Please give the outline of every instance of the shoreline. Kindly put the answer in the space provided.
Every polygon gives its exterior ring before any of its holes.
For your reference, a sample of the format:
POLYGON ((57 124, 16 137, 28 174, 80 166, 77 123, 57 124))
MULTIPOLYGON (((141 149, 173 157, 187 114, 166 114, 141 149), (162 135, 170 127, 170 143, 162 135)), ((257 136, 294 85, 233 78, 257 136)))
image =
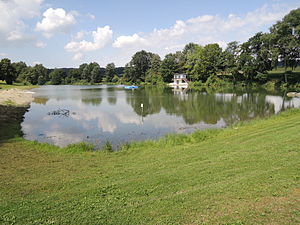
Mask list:
POLYGON ((190 135, 189 138, 167 139, 156 142, 142 143, 131 146, 126 150, 114 153, 89 151, 84 152, 84 145, 61 149, 52 145, 17 139, 2 142, 0 154, 1 194, 4 198, 0 204, 6 217, 0 217, 0 221, 10 221, 20 224, 28 224, 36 222, 46 223, 54 217, 57 224, 99 224, 122 224, 126 217, 129 224, 190 224, 194 223, 221 224, 229 224, 241 221, 245 224, 294 224, 298 222, 299 201, 298 146, 300 109, 294 109, 266 119, 259 119, 246 124, 241 124, 217 133, 190 135), (83 211, 86 216, 80 218, 83 211), (48 208, 44 208, 46 203, 48 208), (96 216, 101 216, 101 220, 96 216))
POLYGON ((14 89, 9 89, 5 90, 0 90, 0 105, 11 106, 23 106, 25 107, 30 105, 34 98, 33 97, 34 92, 28 90, 14 89))

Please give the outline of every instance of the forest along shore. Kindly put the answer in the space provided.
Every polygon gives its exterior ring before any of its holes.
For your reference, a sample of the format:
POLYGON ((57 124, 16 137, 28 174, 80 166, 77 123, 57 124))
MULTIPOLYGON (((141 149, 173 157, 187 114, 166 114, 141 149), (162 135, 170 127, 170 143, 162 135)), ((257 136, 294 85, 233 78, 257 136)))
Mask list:
POLYGON ((33 96, 34 92, 26 90, 14 89, 11 89, 7 90, 0 90, 0 104, 3 105, 8 105, 25 106, 29 106, 33 99, 33 96))

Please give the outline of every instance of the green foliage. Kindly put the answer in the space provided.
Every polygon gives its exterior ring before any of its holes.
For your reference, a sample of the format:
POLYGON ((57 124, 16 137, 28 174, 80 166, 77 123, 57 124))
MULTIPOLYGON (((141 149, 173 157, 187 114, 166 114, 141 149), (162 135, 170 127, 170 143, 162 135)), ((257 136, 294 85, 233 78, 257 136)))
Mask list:
POLYGON ((159 55, 153 54, 152 58, 151 59, 151 68, 147 70, 146 75, 145 81, 152 84, 158 84, 163 83, 163 80, 160 69, 161 67, 161 63, 162 63, 159 55))
POLYGON ((100 71, 100 66, 96 63, 94 64, 93 65, 93 69, 91 71, 91 82, 93 83, 97 83, 101 82, 102 78, 101 69, 100 71))
POLYGON ((113 81, 112 81, 114 77, 115 75, 116 77, 116 68, 114 63, 110 63, 108 64, 107 65, 105 71, 105 81, 108 82, 115 82, 113 81))
POLYGON ((162 76, 164 82, 168 82, 168 83, 172 81, 174 74, 179 72, 180 68, 175 54, 167 54, 162 62, 160 69, 160 72, 162 76))
POLYGON ((65 76, 66 78, 66 73, 61 69, 54 69, 49 75, 51 79, 51 84, 56 85, 63 84, 64 82, 65 76))
POLYGON ((112 79, 113 84, 114 83, 118 83, 119 82, 119 78, 116 74, 112 79))
POLYGON ((102 148, 103 150, 109 152, 113 152, 113 148, 111 143, 108 141, 107 140, 102 148))
POLYGON ((124 77, 125 81, 134 83, 138 82, 142 82, 145 81, 146 75, 147 70, 151 68, 151 61, 153 54, 154 53, 147 52, 143 50, 134 54, 130 62, 125 66, 124 77))
POLYGON ((272 39, 273 47, 276 51, 278 55, 283 62, 285 67, 292 66, 290 67, 295 68, 298 60, 300 56, 300 19, 300 8, 293 10, 280 21, 273 25, 270 30, 272 35, 272 39))
POLYGON ((83 152, 94 151, 94 147, 93 145, 82 142, 74 144, 71 144, 64 148, 63 149, 64 152, 73 153, 79 152, 83 152))
POLYGON ((265 73, 258 72, 255 78, 255 80, 256 80, 261 83, 265 83, 267 81, 268 75, 269 74, 265 73))
POLYGON ((194 51, 187 56, 187 62, 186 67, 188 70, 188 72, 191 76, 193 81, 199 81, 206 82, 206 81, 209 77, 217 74, 221 67, 222 57, 221 59, 222 54, 222 50, 219 46, 218 44, 210 44, 203 47, 196 47, 194 51))
POLYGON ((5 58, 0 61, 0 80, 5 80, 7 84, 11 85, 16 79, 16 73, 15 69, 12 65, 10 60, 7 58, 5 58))

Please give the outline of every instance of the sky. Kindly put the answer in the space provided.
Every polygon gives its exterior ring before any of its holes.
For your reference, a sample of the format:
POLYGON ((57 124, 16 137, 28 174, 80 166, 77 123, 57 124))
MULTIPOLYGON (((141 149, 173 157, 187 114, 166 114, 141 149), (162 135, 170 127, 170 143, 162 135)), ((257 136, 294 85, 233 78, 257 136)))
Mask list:
POLYGON ((63 67, 78 67, 81 63, 98 62, 102 68, 113 61, 117 66, 123 66, 128 63, 135 52, 142 50, 150 51, 158 54, 163 58, 166 54, 182 50, 186 44, 192 42, 202 45, 217 43, 225 49, 227 43, 233 41, 244 42, 259 31, 268 32, 268 28, 277 21, 282 19, 289 11, 300 7, 300 0, 253 0, 249 1, 233 0, 212 0, 208 1, 198 0, 129 0, 125 1, 117 0, 6 0, 0 0, 0 58, 10 58, 13 62, 23 61, 28 65, 42 64, 48 68, 63 67))

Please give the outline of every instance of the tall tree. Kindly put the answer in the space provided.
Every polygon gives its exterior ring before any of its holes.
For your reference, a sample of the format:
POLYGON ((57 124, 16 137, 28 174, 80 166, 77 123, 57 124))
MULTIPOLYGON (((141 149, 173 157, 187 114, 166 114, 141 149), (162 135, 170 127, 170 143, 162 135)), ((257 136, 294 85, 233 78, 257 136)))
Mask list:
POLYGON ((111 63, 107 64, 107 65, 105 69, 105 79, 107 82, 111 82, 113 78, 116 74, 116 68, 114 63, 111 63))
POLYGON ((241 49, 239 58, 239 62, 240 68, 243 72, 244 77, 247 82, 251 82, 255 80, 264 82, 267 76, 262 76, 262 74, 266 74, 267 71, 272 69, 272 57, 270 49, 270 35, 260 32, 252 37, 246 42, 241 45, 241 49))
POLYGON ((37 84, 42 85, 44 85, 49 79, 48 72, 46 68, 41 64, 36 64, 33 68, 35 71, 35 73, 37 77, 37 84))
POLYGON ((14 82, 16 78, 16 72, 14 68, 11 63, 11 61, 7 58, 5 58, 0 61, 0 78, 1 80, 5 80, 7 84, 13 84, 13 80, 14 82))
POLYGON ((143 50, 136 53, 135 53, 130 62, 126 65, 125 70, 124 77, 127 81, 136 82, 145 81, 146 74, 147 70, 151 67, 151 60, 153 53, 147 52, 143 50))
POLYGON ((192 58, 192 59, 196 59, 194 63, 190 66, 192 66, 190 72, 191 73, 194 80, 206 82, 207 79, 211 76, 215 76, 220 69, 222 65, 222 48, 217 44, 209 44, 202 48, 198 48, 198 49, 192 58))
POLYGON ((49 75, 51 79, 51 84, 56 85, 63 84, 67 74, 66 73, 64 70, 55 68, 49 75))
POLYGON ((101 82, 102 76, 99 64, 97 63, 92 63, 91 66, 92 67, 91 72, 91 82, 93 83, 97 83, 101 82))
POLYGON ((27 68, 27 66, 25 62, 16 62, 12 63, 12 65, 14 68, 16 72, 17 80, 18 81, 23 82, 24 80, 22 78, 22 74, 25 73, 25 72, 27 68))
MULTIPOLYGON (((291 66, 293 69, 297 64, 298 59, 299 61, 300 55, 300 8, 292 11, 287 15, 283 18, 283 20, 278 22, 269 29, 272 35, 272 40, 273 44, 272 48, 276 50, 280 59, 284 64, 285 70, 286 71, 288 66, 291 66)), ((285 82, 287 82, 287 77, 285 72, 285 82)))
POLYGON ((174 74, 179 72, 180 71, 180 67, 177 60, 176 61, 176 56, 177 55, 169 53, 171 54, 167 54, 162 62, 160 72, 163 78, 163 81, 166 82, 171 82, 174 74))
POLYGON ((149 69, 148 70, 146 74, 146 81, 151 83, 154 84, 163 82, 163 80, 161 74, 160 67, 161 69, 161 63, 162 63, 159 55, 155 54, 153 54, 151 60, 151 68, 149 69))
POLYGON ((230 74, 233 78, 233 82, 236 82, 237 77, 239 74, 238 60, 240 47, 238 43, 239 42, 234 41, 229 43, 228 44, 224 52, 223 53, 224 60, 223 62, 223 66, 224 70, 223 70, 226 74, 230 74))

